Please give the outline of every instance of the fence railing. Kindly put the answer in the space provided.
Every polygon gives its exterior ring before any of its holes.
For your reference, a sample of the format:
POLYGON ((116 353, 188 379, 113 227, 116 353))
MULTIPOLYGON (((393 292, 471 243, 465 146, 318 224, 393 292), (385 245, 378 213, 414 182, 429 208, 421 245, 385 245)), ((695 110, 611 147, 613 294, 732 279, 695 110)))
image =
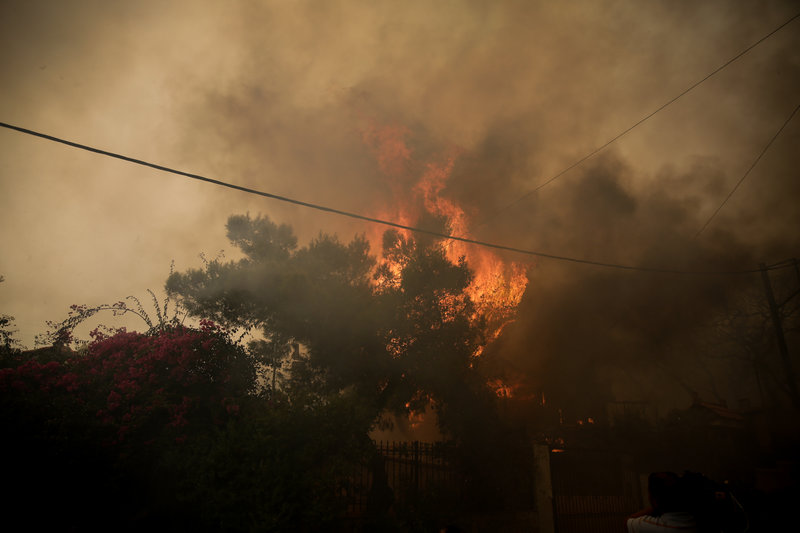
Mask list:
MULTIPOLYGON (((545 448, 546 476, 539 475, 533 482, 541 488, 537 493, 531 486, 525 497, 530 503, 527 508, 498 510, 497 514, 484 517, 507 525, 506 531, 528 530, 538 519, 540 531, 555 531, 559 533, 610 533, 624 528, 624 518, 642 505, 638 476, 626 454, 593 450, 568 449, 558 453, 549 453, 545 448), (545 499, 548 510, 536 504, 539 492, 551 495, 545 499), (547 510, 551 520, 545 524, 537 516, 547 510)), ((343 495, 347 502, 347 518, 355 524, 404 509, 414 511, 422 499, 428 499, 432 494, 445 494, 458 501, 464 490, 464 480, 456 466, 454 448, 446 443, 407 442, 374 442, 374 455, 355 466, 345 485, 343 495)), ((483 515, 470 517, 477 521, 483 515)))
POLYGON ((611 533, 624 529, 625 519, 629 514, 642 506, 638 475, 632 463, 632 458, 624 453, 595 450, 568 449, 558 453, 553 453, 550 457, 554 511, 555 515, 555 528, 558 533, 611 533))
POLYGON ((447 444, 439 442, 431 443, 417 441, 407 442, 380 442, 375 443, 375 456, 356 466, 345 487, 349 516, 361 516, 373 512, 384 512, 391 506, 397 507, 406 505, 416 500, 427 491, 434 489, 443 489, 457 492, 460 488, 460 479, 453 467, 453 447, 447 444))

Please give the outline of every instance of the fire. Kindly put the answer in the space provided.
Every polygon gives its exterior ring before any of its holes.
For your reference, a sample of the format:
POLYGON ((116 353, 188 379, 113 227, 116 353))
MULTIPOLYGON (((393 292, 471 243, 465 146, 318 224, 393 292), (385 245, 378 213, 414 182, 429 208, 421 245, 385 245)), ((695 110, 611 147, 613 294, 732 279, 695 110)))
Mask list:
POLYGON ((496 378, 489 381, 488 384, 491 389, 493 389, 498 398, 502 398, 509 399, 514 397, 514 387, 507 384, 500 379, 496 378))
MULTIPOLYGON (((410 226, 425 212, 445 219, 450 233, 464 237, 470 237, 470 218, 463 208, 443 194, 461 150, 453 149, 437 160, 420 163, 414 160, 412 151, 405 142, 410 133, 409 129, 398 126, 377 126, 371 125, 362 132, 362 140, 372 150, 380 169, 388 180, 393 197, 391 207, 377 214, 382 218, 388 218, 410 226)), ((483 317, 487 320, 489 341, 496 339, 506 325, 512 322, 517 308, 528 283, 525 265, 517 262, 507 262, 488 249, 448 239, 444 244, 446 257, 455 264, 463 256, 474 273, 474 279, 466 291, 476 309, 476 317, 483 317)), ((372 243, 381 243, 382 230, 376 227, 368 237, 372 243)), ((401 265, 389 265, 399 271, 401 265)), ((409 232, 400 232, 407 238, 409 232)))
POLYGON ((373 147, 380 169, 387 175, 397 175, 402 173, 407 167, 411 159, 411 152, 406 144, 405 139, 409 132, 407 128, 398 126, 385 126, 380 128, 372 126, 362 132, 362 141, 369 146, 373 147), (380 147, 376 151, 375 147, 380 147))
POLYGON ((426 414, 430 409, 431 413, 434 409, 434 399, 430 396, 421 397, 418 393, 414 398, 417 405, 413 406, 411 401, 405 403, 407 423, 411 429, 419 429, 426 421, 426 414), (421 409, 420 409, 419 401, 425 406, 421 409))
POLYGON ((410 428, 415 429, 419 427, 425 420, 425 412, 412 412, 414 411, 408 413, 408 421, 410 428))

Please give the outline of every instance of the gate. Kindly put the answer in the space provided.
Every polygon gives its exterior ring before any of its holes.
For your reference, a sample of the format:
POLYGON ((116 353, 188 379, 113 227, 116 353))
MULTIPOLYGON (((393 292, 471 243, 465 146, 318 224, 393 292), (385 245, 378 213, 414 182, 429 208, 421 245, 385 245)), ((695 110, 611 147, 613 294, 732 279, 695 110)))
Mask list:
POLYGON ((635 470, 632 456, 619 452, 582 449, 565 449, 551 452, 550 458, 555 526, 557 533, 617 533, 625 530, 625 518, 642 507, 639 477, 635 470))
POLYGON ((348 504, 348 515, 352 517, 363 516, 376 498, 382 498, 381 491, 387 488, 391 491, 391 505, 396 508, 402 507, 415 501, 424 493, 433 489, 443 489, 453 494, 457 494, 461 486, 459 479, 451 465, 452 448, 443 442, 429 443, 415 441, 411 442, 375 442, 376 455, 371 461, 360 464, 350 478, 347 496, 348 504))

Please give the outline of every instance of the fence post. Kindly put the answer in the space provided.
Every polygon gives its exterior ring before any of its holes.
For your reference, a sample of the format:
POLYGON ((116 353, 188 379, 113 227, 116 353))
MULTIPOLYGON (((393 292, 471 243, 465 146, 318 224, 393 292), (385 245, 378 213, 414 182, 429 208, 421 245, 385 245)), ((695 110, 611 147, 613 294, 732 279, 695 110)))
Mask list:
POLYGON ((534 489, 535 507, 537 515, 538 533, 555 533, 555 526, 553 508, 553 499, 552 482, 550 464, 550 453, 548 444, 537 444, 533 444, 534 465, 535 469, 534 476, 534 489))
POLYGON ((420 461, 419 446, 420 444, 418 440, 414 440, 413 443, 413 472, 414 490, 414 494, 415 500, 419 495, 419 483, 420 461))

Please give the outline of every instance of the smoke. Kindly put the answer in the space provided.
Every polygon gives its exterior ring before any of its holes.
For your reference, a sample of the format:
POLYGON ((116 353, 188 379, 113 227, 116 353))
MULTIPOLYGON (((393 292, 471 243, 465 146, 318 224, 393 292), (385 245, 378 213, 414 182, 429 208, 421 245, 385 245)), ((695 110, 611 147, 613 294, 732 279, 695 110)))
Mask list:
MULTIPOLYGON (((192 117, 193 140, 213 130, 208 146, 225 143, 226 161, 244 162, 249 183, 317 202, 369 214, 401 197, 428 164, 456 151, 454 169, 442 193, 462 206, 474 222, 474 237, 539 251, 598 261, 679 270, 740 270, 796 254, 798 211, 790 199, 798 187, 788 156, 800 130, 789 127, 736 196, 700 236, 694 236, 793 108, 791 93, 800 87, 798 55, 786 30, 610 148, 548 186, 531 194, 534 187, 598 146, 743 49, 791 14, 788 5, 772 4, 758 13, 731 10, 723 4, 633 6, 629 4, 558 6, 531 3, 458 6, 359 6, 300 4, 288 8, 251 6, 246 12, 245 50, 250 50, 235 86, 228 84, 207 93, 192 117), (376 156, 367 139, 376 126, 390 128, 406 150, 389 163, 376 156)), ((747 276, 649 274, 539 261, 530 263, 530 283, 516 322, 493 350, 510 360, 561 405, 586 413, 613 398, 659 400, 684 393, 679 382, 703 389, 705 377, 684 366, 691 352, 703 349, 696 339, 754 279, 747 276), (653 384, 667 372, 670 383, 654 395, 653 384)), ((270 211, 296 225, 299 234, 313 234, 321 224, 319 217, 275 205, 270 211)), ((359 227, 325 219, 324 227, 357 232, 359 227)))
MULTIPOLYGON (((407 193, 427 166, 453 156, 453 170, 441 193, 465 209, 474 238, 581 259, 682 270, 739 270, 797 255, 800 222, 797 147, 800 131, 796 117, 712 223, 698 238, 694 236, 795 106, 800 89, 800 49, 795 22, 587 162, 534 193, 535 188, 676 95, 793 15, 797 3, 780 1, 735 6, 727 2, 402 2, 302 2, 172 3, 153 2, 114 8, 102 2, 70 3, 70 7, 7 1, 2 63, 11 97, 2 105, 10 119, 69 136, 247 186, 373 216, 407 193), (407 149, 388 162, 377 157, 369 134, 389 127, 407 149)), ((516 321, 495 348, 565 405, 585 410, 609 398, 636 399, 649 394, 667 362, 698 349, 697 333, 757 279, 746 276, 685 276, 621 271, 541 260, 528 262, 529 284, 516 321)), ((130 254, 137 256, 136 288, 160 286, 171 258, 179 270, 192 265, 196 253, 223 247, 224 220, 232 213, 265 213, 277 222, 291 224, 302 241, 323 230, 344 236, 374 231, 362 223, 257 198, 130 171, 55 160, 38 170, 48 179, 32 182, 61 191, 45 197, 28 194, 5 172, 2 186, 18 199, 2 220, 30 229, 20 236, 3 233, 9 242, 34 254, 26 260, 0 262, 10 290, 32 263, 44 263, 54 239, 36 245, 43 231, 23 210, 39 213, 49 222, 69 220, 69 265, 85 257, 129 257, 116 264, 44 270, 53 296, 38 296, 24 306, 65 305, 84 299, 58 291, 83 267, 82 278, 113 293, 108 302, 132 292, 111 281, 130 269, 130 254), (63 208, 63 197, 75 187, 87 192, 93 209, 63 208)), ((14 152, 13 172, 37 174, 20 163, 14 152)), ((20 308, 9 304, 8 311, 25 320, 20 308)), ((506 261, 529 259, 505 254, 506 261)))
MULTIPOLYGON (((553 403, 582 416, 602 416, 605 402, 615 399, 675 404, 686 385, 706 393, 707 375, 698 376, 691 360, 709 356, 700 340, 741 291, 759 281, 756 275, 698 275, 639 272, 581 265, 567 265, 544 261, 529 270, 530 283, 519 310, 519 318, 495 349, 524 370, 553 403)), ((580 174, 578 181, 551 194, 550 200, 560 208, 528 213, 529 226, 537 228, 537 245, 603 261, 619 261, 625 264, 693 271, 755 268, 759 260, 752 248, 724 231, 717 231, 711 240, 694 239, 700 220, 696 208, 702 199, 683 196, 680 184, 714 177, 715 167, 700 163, 682 174, 670 175, 665 171, 659 184, 634 197, 623 183, 630 179, 630 168, 613 156, 601 158, 580 174)))

